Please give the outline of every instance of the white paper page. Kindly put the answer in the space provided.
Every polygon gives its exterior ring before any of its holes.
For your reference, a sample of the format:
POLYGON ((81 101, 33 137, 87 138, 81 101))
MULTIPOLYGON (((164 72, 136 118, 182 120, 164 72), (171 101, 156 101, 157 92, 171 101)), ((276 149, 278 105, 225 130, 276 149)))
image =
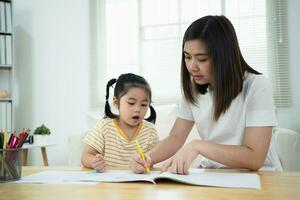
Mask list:
POLYGON ((167 172, 163 173, 158 177, 163 178, 165 178, 173 180, 179 182, 195 185, 224 187, 237 188, 239 188, 260 189, 260 180, 258 175, 257 174, 249 173, 231 173, 211 172, 204 169, 190 169, 189 171, 189 175, 182 175, 174 174, 167 172))
POLYGON ((63 171, 46 171, 42 172, 27 176, 20 178, 22 179, 11 183, 32 183, 51 184, 97 184, 97 182, 87 181, 84 180, 86 176, 87 172, 64 171, 63 171))
POLYGON ((108 170, 107 172, 101 173, 94 172, 94 171, 89 173, 85 176, 85 180, 88 181, 108 182, 125 182, 142 181, 146 181, 154 183, 153 179, 161 173, 157 171, 152 171, 151 173, 145 174, 137 174, 127 170, 108 170))
POLYGON ((130 171, 122 170, 110 170, 103 173, 98 173, 94 171, 81 172, 79 171, 47 171, 39 173, 24 177, 20 180, 13 183, 39 183, 62 184, 95 184, 101 182, 122 182, 145 181, 153 182, 156 177, 165 178, 179 182, 195 185, 212 186, 222 187, 241 188, 260 189, 260 182, 258 174, 248 173, 228 173, 210 172, 203 169, 190 169, 190 175, 181 175, 173 174, 166 172, 161 174, 157 171, 153 171, 148 174, 136 174, 130 171))
POLYGON ((47 171, 35 174, 28 176, 22 177, 22 179, 13 183, 41 183, 62 184, 69 183, 73 184, 88 183, 93 183, 95 184, 101 182, 125 182, 142 181, 146 181, 154 183, 152 178, 159 175, 159 172, 152 172, 149 174, 136 174, 131 171, 121 170, 110 170, 103 173, 99 173, 95 171, 80 172, 72 171, 47 171))

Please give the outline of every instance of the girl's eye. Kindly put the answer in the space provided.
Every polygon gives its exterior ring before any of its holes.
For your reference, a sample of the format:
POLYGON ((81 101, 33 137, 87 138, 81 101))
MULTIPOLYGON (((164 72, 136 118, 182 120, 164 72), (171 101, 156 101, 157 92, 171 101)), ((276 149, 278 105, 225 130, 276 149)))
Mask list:
POLYGON ((130 105, 134 105, 134 103, 130 102, 127 103, 130 105))
POLYGON ((185 56, 184 59, 189 60, 192 58, 188 56, 185 56))
POLYGON ((142 107, 147 107, 149 105, 147 104, 142 104, 142 107))

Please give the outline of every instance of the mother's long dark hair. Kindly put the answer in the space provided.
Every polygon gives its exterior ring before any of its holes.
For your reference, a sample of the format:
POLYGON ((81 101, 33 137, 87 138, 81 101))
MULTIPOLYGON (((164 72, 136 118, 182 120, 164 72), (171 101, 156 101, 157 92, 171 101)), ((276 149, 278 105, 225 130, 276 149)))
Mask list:
POLYGON ((235 30, 230 21, 224 16, 205 16, 193 22, 187 29, 183 38, 181 69, 181 85, 184 96, 187 101, 195 105, 196 105, 198 94, 206 94, 209 84, 201 85, 197 85, 192 81, 186 66, 183 51, 185 43, 190 40, 201 40, 206 45, 213 69, 214 85, 214 119, 217 121, 221 114, 226 112, 234 98, 242 91, 243 85, 243 79, 245 71, 256 74, 260 74, 248 65, 241 54, 235 30))

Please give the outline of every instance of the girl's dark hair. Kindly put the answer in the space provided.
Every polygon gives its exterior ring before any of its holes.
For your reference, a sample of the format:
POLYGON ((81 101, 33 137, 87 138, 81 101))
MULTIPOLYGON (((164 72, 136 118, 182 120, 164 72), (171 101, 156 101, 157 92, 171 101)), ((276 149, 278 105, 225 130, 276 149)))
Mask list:
POLYGON ((147 81, 142 77, 141 76, 130 73, 126 73, 119 76, 118 79, 112 79, 107 83, 106 88, 106 97, 105 110, 105 114, 104 118, 118 118, 119 116, 113 113, 112 114, 111 108, 108 101, 109 97, 109 91, 110 87, 116 84, 114 88, 114 97, 118 100, 127 93, 129 89, 137 87, 137 88, 141 88, 145 89, 149 96, 150 102, 150 115, 146 120, 153 123, 154 124, 156 120, 156 113, 154 109, 151 105, 151 101, 152 95, 151 89, 147 81))
POLYGON ((230 21, 224 16, 205 16, 193 22, 187 29, 184 35, 182 49, 181 72, 181 85, 184 96, 187 101, 195 105, 196 105, 198 93, 205 94, 208 90, 208 84, 199 85, 193 82, 185 64, 184 53, 183 54, 185 42, 192 40, 199 40, 206 45, 213 69, 214 83, 214 120, 217 121, 221 114, 226 112, 234 98, 242 91, 244 74, 245 71, 256 74, 261 74, 248 65, 241 54, 235 30, 230 21))

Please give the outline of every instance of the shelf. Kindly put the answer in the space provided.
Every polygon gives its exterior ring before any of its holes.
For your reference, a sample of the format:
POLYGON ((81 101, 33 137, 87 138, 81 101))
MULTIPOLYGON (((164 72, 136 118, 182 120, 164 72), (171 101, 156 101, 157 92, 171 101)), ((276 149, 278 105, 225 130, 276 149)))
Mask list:
POLYGON ((12 35, 12 33, 10 32, 1 32, 0 30, 0 35, 12 35))
POLYGON ((8 91, 9 95, 1 93, 0 102, 0 129, 5 130, 13 130, 13 118, 14 120, 13 111, 14 106, 13 103, 13 87, 12 89, 13 83, 13 72, 14 68, 13 63, 13 52, 14 54, 13 45, 13 40, 14 32, 12 21, 12 1, 8 0, 0 0, 0 90, 8 91))
POLYGON ((0 70, 3 69, 12 69, 12 65, 0 65, 0 70))
POLYGON ((0 102, 12 102, 12 99, 10 98, 0 98, 0 102))

